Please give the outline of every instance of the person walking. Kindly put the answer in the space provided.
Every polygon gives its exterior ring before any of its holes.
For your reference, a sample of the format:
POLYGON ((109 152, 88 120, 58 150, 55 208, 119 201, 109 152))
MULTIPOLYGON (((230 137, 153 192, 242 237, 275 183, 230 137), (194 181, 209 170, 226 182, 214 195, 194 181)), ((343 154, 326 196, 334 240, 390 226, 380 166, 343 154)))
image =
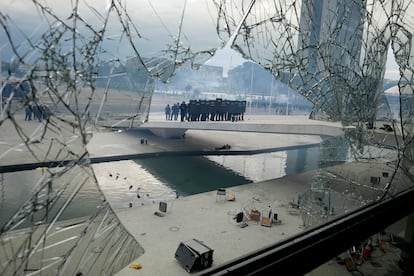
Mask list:
POLYGON ((172 109, 171 120, 174 119, 176 121, 178 119, 179 111, 179 103, 177 103, 173 105, 171 109, 172 109))
POLYGON ((34 120, 38 120, 40 123, 42 120, 42 113, 41 109, 39 105, 35 105, 33 108, 33 110, 34 120))
POLYGON ((32 108, 29 104, 27 107, 26 105, 25 112, 25 121, 30 121, 32 117, 32 108))
POLYGON ((166 120, 170 120, 171 116, 171 108, 169 104, 167 104, 167 105, 164 110, 165 110, 166 120))

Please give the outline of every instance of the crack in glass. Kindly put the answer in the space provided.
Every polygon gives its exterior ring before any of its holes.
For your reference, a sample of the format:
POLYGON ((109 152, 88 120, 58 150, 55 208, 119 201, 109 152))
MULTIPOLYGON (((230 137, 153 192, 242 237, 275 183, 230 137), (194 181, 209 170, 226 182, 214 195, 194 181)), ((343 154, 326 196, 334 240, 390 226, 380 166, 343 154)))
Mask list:
MULTIPOLYGON (((317 207, 313 213, 307 206, 302 214, 320 218, 316 222, 326 221, 328 212, 320 212, 319 207, 327 208, 329 204, 320 199, 320 192, 329 195, 332 191, 332 186, 340 177, 348 189, 340 191, 342 196, 351 200, 354 195, 348 191, 354 186, 367 182, 376 193, 364 199, 372 201, 392 196, 412 186, 413 180, 412 132, 413 54, 412 43, 413 19, 409 12, 414 9, 412 1, 368 1, 364 0, 346 1, 327 0, 323 1, 255 1, 231 46, 243 55, 257 63, 270 72, 278 79, 308 99, 313 105, 311 118, 320 120, 339 121, 354 128, 345 134, 346 141, 334 141, 335 146, 329 145, 329 139, 323 142, 321 156, 327 161, 330 156, 335 156, 338 161, 347 161, 348 170, 322 169, 313 180, 318 188, 312 196, 306 195, 307 203, 317 207), (397 109, 390 110, 389 95, 385 95, 383 91, 385 68, 389 50, 399 67, 398 96, 393 96, 391 100, 400 102, 397 109), (380 170, 377 175, 383 180, 377 186, 374 180, 363 180, 348 172, 356 169, 352 165, 357 166, 368 164, 372 166, 383 167, 385 177, 380 170)), ((218 21, 217 31, 223 35, 228 34, 227 29, 235 30, 237 19, 235 8, 241 13, 247 9, 248 3, 244 2, 242 8, 234 3, 239 1, 217 1, 217 5, 225 18, 218 21), (230 8, 233 13, 225 13, 230 8)), ((359 204, 355 204, 344 211, 358 208, 359 204)))
MULTIPOLYGON (((0 274, 38 275, 43 274, 73 275, 81 272, 86 275, 112 275, 143 254, 144 250, 123 226, 101 192, 89 163, 89 154, 86 147, 94 132, 103 127, 115 128, 136 127, 147 121, 155 87, 158 81, 169 83, 179 67, 189 63, 196 69, 214 55, 218 48, 232 49, 266 69, 276 78, 310 101, 313 105, 311 119, 337 121, 350 128, 343 137, 323 137, 320 162, 331 165, 319 170, 312 182, 311 189, 298 199, 304 225, 310 227, 373 201, 391 197, 413 186, 413 60, 412 35, 414 26, 412 1, 336 0, 278 0, 247 1, 231 0, 214 0, 200 3, 184 0, 166 12, 161 1, 140 1, 142 10, 130 9, 127 1, 106 1, 104 6, 96 1, 71 1, 64 7, 43 1, 33 0, 29 5, 36 13, 38 25, 28 32, 27 21, 18 22, 10 10, 0 12, 1 53, 8 51, 11 58, 2 68, 2 89, 0 121, 1 137, 0 165, 17 165, 21 163, 71 160, 71 163, 51 168, 43 167, 27 172, 2 173, 0 179, 0 208, 6 208, 7 188, 16 183, 30 183, 22 188, 14 215, 0 225, 0 274), (385 69, 389 51, 398 65, 397 94, 391 96, 383 92, 385 69), (80 216, 72 208, 81 201, 84 190, 92 191, 97 197, 88 199, 88 214, 80 216), (357 171, 367 169, 375 170, 375 175, 365 179, 357 171), (139 18, 140 12, 153 14, 152 21, 139 18), (195 21, 200 21, 200 25, 190 29, 195 21), (197 13, 199 4, 203 7, 203 13, 197 13)), ((20 8, 17 1, 9 1, 9 7, 20 8)))

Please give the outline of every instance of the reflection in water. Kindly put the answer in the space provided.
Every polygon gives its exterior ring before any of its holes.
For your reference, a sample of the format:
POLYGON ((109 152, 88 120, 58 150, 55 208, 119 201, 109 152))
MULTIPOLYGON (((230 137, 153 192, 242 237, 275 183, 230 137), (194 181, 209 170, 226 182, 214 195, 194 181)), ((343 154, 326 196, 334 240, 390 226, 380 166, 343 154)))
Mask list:
MULTIPOLYGON (((43 180, 50 176, 49 172, 38 169, 36 170, 2 174, 3 178, 1 182, 2 196, 0 202, 0 227, 4 226, 26 201, 28 201, 33 193, 39 186, 43 180)), ((72 219, 91 215, 95 213, 97 207, 103 203, 97 187, 92 178, 86 176, 88 180, 78 192, 78 196, 73 199, 71 205, 67 207, 66 211, 62 213, 59 219, 62 220, 72 219)), ((62 204, 70 195, 72 191, 69 189, 64 189, 64 190, 55 204, 62 204)), ((53 187, 55 193, 60 189, 64 179, 62 178, 60 182, 57 179, 53 187)), ((20 229, 28 226, 29 222, 27 221, 19 226, 20 229)), ((49 217, 52 218, 54 213, 50 211, 51 212, 49 217)))
POLYGON ((140 164, 160 181, 165 183, 177 192, 177 195, 184 196, 205 192, 217 189, 219 187, 229 187, 249 183, 251 181, 234 171, 233 171, 203 157, 175 157, 173 158, 162 158, 144 159, 137 161, 140 164))
POLYGON ((226 168, 233 170, 241 175, 254 182, 264 181, 282 177, 286 175, 290 175, 316 169, 319 167, 319 146, 310 148, 293 150, 246 156, 209 156, 207 158, 226 168))
POLYGON ((285 171, 286 175, 291 175, 317 169, 321 166, 320 161, 321 160, 320 155, 320 146, 309 148, 301 150, 292 150, 288 152, 286 160, 286 169, 285 171))
MULTIPOLYGON (((111 207, 115 209, 128 208, 131 202, 134 207, 149 204, 162 200, 170 200, 178 196, 185 196, 214 190, 220 187, 228 187, 278 178, 319 168, 319 146, 310 148, 245 156, 221 156, 195 157, 157 158, 134 161, 125 161, 105 163, 92 165, 101 189, 111 195, 110 202, 111 207)), ((42 172, 39 170, 9 174, 4 174, 4 179, 1 186, 4 194, 0 203, 0 226, 4 225, 18 209, 28 198, 36 184, 32 179, 38 179, 42 172), (14 183, 8 186, 7 183, 14 183)), ((77 197, 67 211, 62 215, 61 219, 70 219, 90 215, 101 202, 101 198, 95 185, 91 182, 84 186, 79 192, 77 197)), ((63 198, 69 196, 64 194, 63 198)))
POLYGON ((286 175, 296 174, 319 168, 319 146, 316 147, 254 155, 226 156, 190 157, 161 158, 151 159, 145 159, 137 161, 147 170, 162 182, 166 183, 180 195, 188 195, 210 191, 214 190, 220 187, 228 187, 240 185, 252 182, 258 182, 282 177, 286 175))
POLYGON ((129 160, 127 161, 111 162, 92 165, 101 190, 107 195, 111 195, 107 197, 107 199, 113 209, 117 209, 133 207, 149 204, 163 200, 168 200, 176 198, 176 192, 158 178, 150 173, 140 165, 133 161, 129 160))
POLYGON ((254 182, 262 181, 281 177, 285 175, 287 151, 277 152, 265 154, 261 154, 250 156, 212 156, 206 157, 209 159, 217 163, 226 168, 231 169, 247 178, 248 179, 254 182))
MULTIPOLYGON (((134 207, 149 204, 163 200, 170 200, 180 196, 185 196, 214 190, 220 187, 229 187, 273 179, 318 168, 319 160, 319 146, 311 148, 301 149, 246 156, 222 156, 159 158, 145 159, 137 161, 122 161, 97 164, 93 165, 93 169, 99 184, 99 188, 112 196, 108 199, 112 208, 117 209, 128 208, 131 202, 134 207)), ((44 172, 40 170, 30 171, 3 175, 4 179, 1 185, 3 195, 0 204, 0 226, 4 225, 18 209, 29 197, 36 184, 32 179, 39 179, 44 172)), ((61 217, 62 220, 90 216, 101 203, 101 198, 95 184, 91 181, 83 186, 71 205, 61 217)), ((62 201, 69 196, 68 191, 62 195, 62 201)))

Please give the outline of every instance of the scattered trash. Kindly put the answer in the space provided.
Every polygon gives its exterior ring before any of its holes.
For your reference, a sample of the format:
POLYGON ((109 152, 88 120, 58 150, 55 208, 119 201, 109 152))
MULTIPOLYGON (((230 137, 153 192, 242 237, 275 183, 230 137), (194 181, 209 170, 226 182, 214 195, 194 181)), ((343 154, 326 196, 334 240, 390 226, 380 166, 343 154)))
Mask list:
POLYGON ((142 267, 143 266, 139 263, 133 263, 128 267, 135 269, 141 269, 142 267))
POLYGON ((231 149, 231 146, 228 144, 226 144, 220 147, 216 147, 215 149, 217 150, 230 149, 231 149))

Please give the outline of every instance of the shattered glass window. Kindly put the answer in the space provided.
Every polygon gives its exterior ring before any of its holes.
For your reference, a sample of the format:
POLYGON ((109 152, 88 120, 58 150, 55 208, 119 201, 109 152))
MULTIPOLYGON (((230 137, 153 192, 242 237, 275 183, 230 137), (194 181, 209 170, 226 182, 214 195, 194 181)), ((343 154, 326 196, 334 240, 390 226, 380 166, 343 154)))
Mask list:
MULTIPOLYGON (((223 36, 237 29, 237 34, 232 47, 270 71, 278 79, 308 99, 313 105, 310 117, 318 120, 340 121, 344 125, 354 127, 345 134, 346 141, 328 139, 324 141, 322 156, 328 161, 333 155, 339 161, 347 161, 346 165, 326 169, 330 175, 321 174, 313 180, 313 189, 330 191, 333 185, 332 174, 346 183, 348 193, 339 193, 348 200, 355 200, 364 193, 359 191, 356 196, 348 192, 353 183, 371 183, 367 188, 372 190, 366 199, 373 200, 391 196, 411 186, 412 180, 412 151, 411 147, 412 127, 412 41, 413 19, 411 13, 413 6, 412 1, 332 1, 252 1, 251 5, 245 2, 243 7, 227 4, 222 10, 227 16, 220 17, 218 32, 223 36), (394 82, 397 88, 393 95, 384 93, 386 68, 387 59, 395 59, 399 76, 394 82), (384 180, 380 170, 390 177, 379 183, 366 179, 362 179, 355 172, 361 164, 379 171, 375 173, 384 180), (237 16, 233 16, 235 8, 248 16, 239 27, 233 22, 239 22, 237 16)), ((317 212, 309 214, 324 217, 326 212, 317 212)), ((313 196, 307 195, 308 201, 313 201, 313 196)))
MULTIPOLYGON (((47 1, 26 1, 7 0, 0 3, 0 59, 1 63, 0 136, 0 275, 22 274, 33 275, 47 274, 74 275, 81 271, 86 275, 113 275, 145 253, 139 240, 128 232, 103 194, 92 163, 112 161, 91 156, 89 143, 96 133, 139 127, 150 120, 150 111, 155 110, 153 98, 156 89, 168 89, 182 68, 191 68, 204 76, 214 73, 202 66, 225 52, 239 55, 266 70, 274 79, 286 86, 289 92, 308 101, 311 106, 310 119, 328 122, 340 122, 346 129, 343 137, 322 137, 320 156, 321 167, 311 181, 309 190, 296 200, 305 227, 311 227, 374 201, 392 197, 411 187, 413 182, 413 54, 412 43, 414 4, 410 0, 387 1, 361 0, 344 1, 334 0, 279 0, 245 1, 241 0, 179 1, 99 1, 95 0, 47 1), (394 59, 398 76, 389 82, 387 66, 394 59), (362 174, 370 169, 371 175, 362 174)), ((239 79, 249 79, 244 88, 237 87, 242 81, 224 85, 226 92, 238 88, 238 96, 246 100, 246 95, 253 86, 253 67, 243 65, 250 74, 239 79)), ((237 72, 238 68, 227 72, 229 81, 237 72)), ((131 154, 115 149, 117 155, 131 154)), ((167 191, 169 199, 175 196, 173 191, 167 191)), ((200 95, 201 91, 194 90, 192 96, 200 95)), ((184 90, 193 90, 188 83, 184 90)))

